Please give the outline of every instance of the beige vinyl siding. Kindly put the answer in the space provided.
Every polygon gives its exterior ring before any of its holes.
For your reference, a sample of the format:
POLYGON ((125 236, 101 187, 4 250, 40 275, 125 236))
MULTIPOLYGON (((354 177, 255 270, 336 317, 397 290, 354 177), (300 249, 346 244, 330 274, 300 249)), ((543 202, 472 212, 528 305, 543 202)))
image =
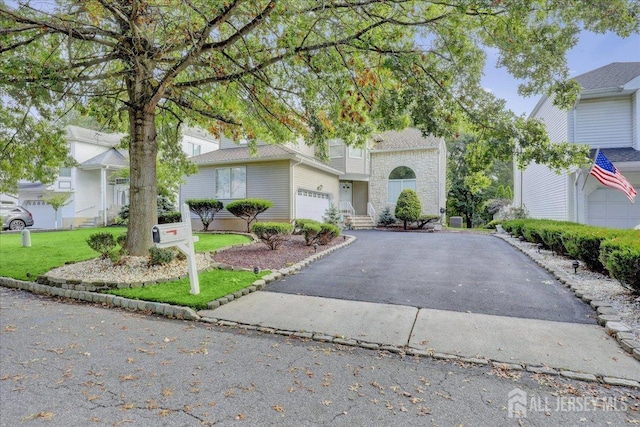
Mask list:
POLYGON ((339 181, 338 176, 331 173, 320 170, 304 164, 297 164, 294 169, 293 192, 297 192, 298 189, 317 191, 330 194, 331 203, 337 203, 339 192, 339 181), (318 190, 319 185, 322 185, 322 189, 318 190))
POLYGON ((577 131, 575 142, 589 145, 594 148, 621 147, 632 147, 632 109, 631 96, 626 97, 589 100, 584 100, 580 102, 576 110, 577 131))
POLYGON ((523 188, 522 193, 522 201, 531 218, 540 218, 560 220, 568 220, 568 179, 566 175, 557 175, 544 165, 532 164, 523 172, 522 181, 523 188))
POLYGON ((350 149, 347 146, 346 151, 347 154, 345 158, 346 162, 344 171, 345 173, 364 174, 368 174, 369 170, 367 158, 367 151, 364 149, 362 149, 362 158, 354 158, 349 156, 350 149))

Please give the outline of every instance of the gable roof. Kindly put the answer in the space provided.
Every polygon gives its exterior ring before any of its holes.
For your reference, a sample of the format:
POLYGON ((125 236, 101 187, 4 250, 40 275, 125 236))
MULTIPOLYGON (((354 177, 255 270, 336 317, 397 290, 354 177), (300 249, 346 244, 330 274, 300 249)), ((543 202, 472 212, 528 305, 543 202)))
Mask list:
POLYGON ((582 86, 583 90, 593 90, 615 88, 619 88, 623 87, 632 80, 640 75, 640 62, 615 62, 580 75, 574 78, 582 86))
POLYGON ((288 160, 297 160, 316 168, 338 175, 342 174, 340 170, 335 169, 319 160, 300 153, 288 147, 281 145, 259 145, 255 147, 256 151, 252 154, 250 147, 246 146, 242 147, 228 148, 220 149, 189 158, 198 166, 207 166, 229 164, 267 162, 267 161, 288 160))
POLYGON ((380 138, 377 139, 371 151, 374 152, 397 151, 417 149, 434 148, 438 148, 442 142, 442 138, 437 138, 431 135, 425 137, 422 135, 422 131, 416 128, 408 128, 400 131, 386 131, 380 134, 380 138))
POLYGON ((106 167, 115 169, 119 169, 127 167, 129 163, 124 155, 114 148, 112 148, 96 156, 85 161, 80 164, 80 169, 97 169, 102 167, 106 167))

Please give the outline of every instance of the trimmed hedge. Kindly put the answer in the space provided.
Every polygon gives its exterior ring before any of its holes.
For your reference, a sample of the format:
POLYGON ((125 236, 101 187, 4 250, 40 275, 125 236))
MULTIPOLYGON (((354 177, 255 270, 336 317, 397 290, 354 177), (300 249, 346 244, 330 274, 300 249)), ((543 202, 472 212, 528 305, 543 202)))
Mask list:
POLYGON ((225 207, 228 211, 237 217, 244 219, 247 223, 247 232, 250 232, 251 228, 251 222, 257 219, 257 215, 267 210, 273 206, 273 202, 263 199, 247 198, 238 200, 228 203, 225 207))
POLYGON ((285 241, 289 240, 293 230, 293 225, 288 223, 272 222, 255 222, 252 228, 252 232, 266 245, 272 250, 278 249, 285 241))
POLYGON ((561 221, 521 219, 503 222, 503 229, 517 237, 521 236, 529 242, 542 244, 556 253, 573 257, 582 261, 589 269, 607 273, 640 294, 640 230, 626 230, 592 226, 561 221))

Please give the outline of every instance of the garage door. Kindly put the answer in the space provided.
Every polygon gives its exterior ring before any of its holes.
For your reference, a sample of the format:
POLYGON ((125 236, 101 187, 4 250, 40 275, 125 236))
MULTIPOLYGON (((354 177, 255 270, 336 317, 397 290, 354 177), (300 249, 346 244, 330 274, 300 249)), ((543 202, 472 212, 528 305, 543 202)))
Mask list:
POLYGON ((41 200, 25 200, 23 204, 24 207, 31 212, 34 220, 33 228, 52 229, 55 227, 55 222, 54 209, 47 203, 41 200))
POLYGON ((296 201, 296 218, 303 218, 314 219, 322 222, 322 217, 330 206, 330 198, 329 194, 305 190, 298 190, 296 201))
POLYGON ((632 204, 622 192, 617 190, 606 188, 599 188, 589 195, 588 199, 587 214, 587 224, 618 228, 633 228, 640 225, 640 201, 632 204))

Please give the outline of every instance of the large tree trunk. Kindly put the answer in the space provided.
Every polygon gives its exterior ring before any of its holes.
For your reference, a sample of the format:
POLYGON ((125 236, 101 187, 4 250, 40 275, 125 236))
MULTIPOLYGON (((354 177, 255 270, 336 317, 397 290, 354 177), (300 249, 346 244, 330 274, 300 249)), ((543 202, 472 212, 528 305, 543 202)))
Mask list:
POLYGON ((147 256, 149 249, 152 245, 152 226, 157 223, 157 193, 156 170, 157 147, 154 109, 130 107, 129 111, 130 123, 130 144, 129 148, 130 160, 130 204, 129 223, 127 237, 127 249, 129 254, 135 256, 147 256))

